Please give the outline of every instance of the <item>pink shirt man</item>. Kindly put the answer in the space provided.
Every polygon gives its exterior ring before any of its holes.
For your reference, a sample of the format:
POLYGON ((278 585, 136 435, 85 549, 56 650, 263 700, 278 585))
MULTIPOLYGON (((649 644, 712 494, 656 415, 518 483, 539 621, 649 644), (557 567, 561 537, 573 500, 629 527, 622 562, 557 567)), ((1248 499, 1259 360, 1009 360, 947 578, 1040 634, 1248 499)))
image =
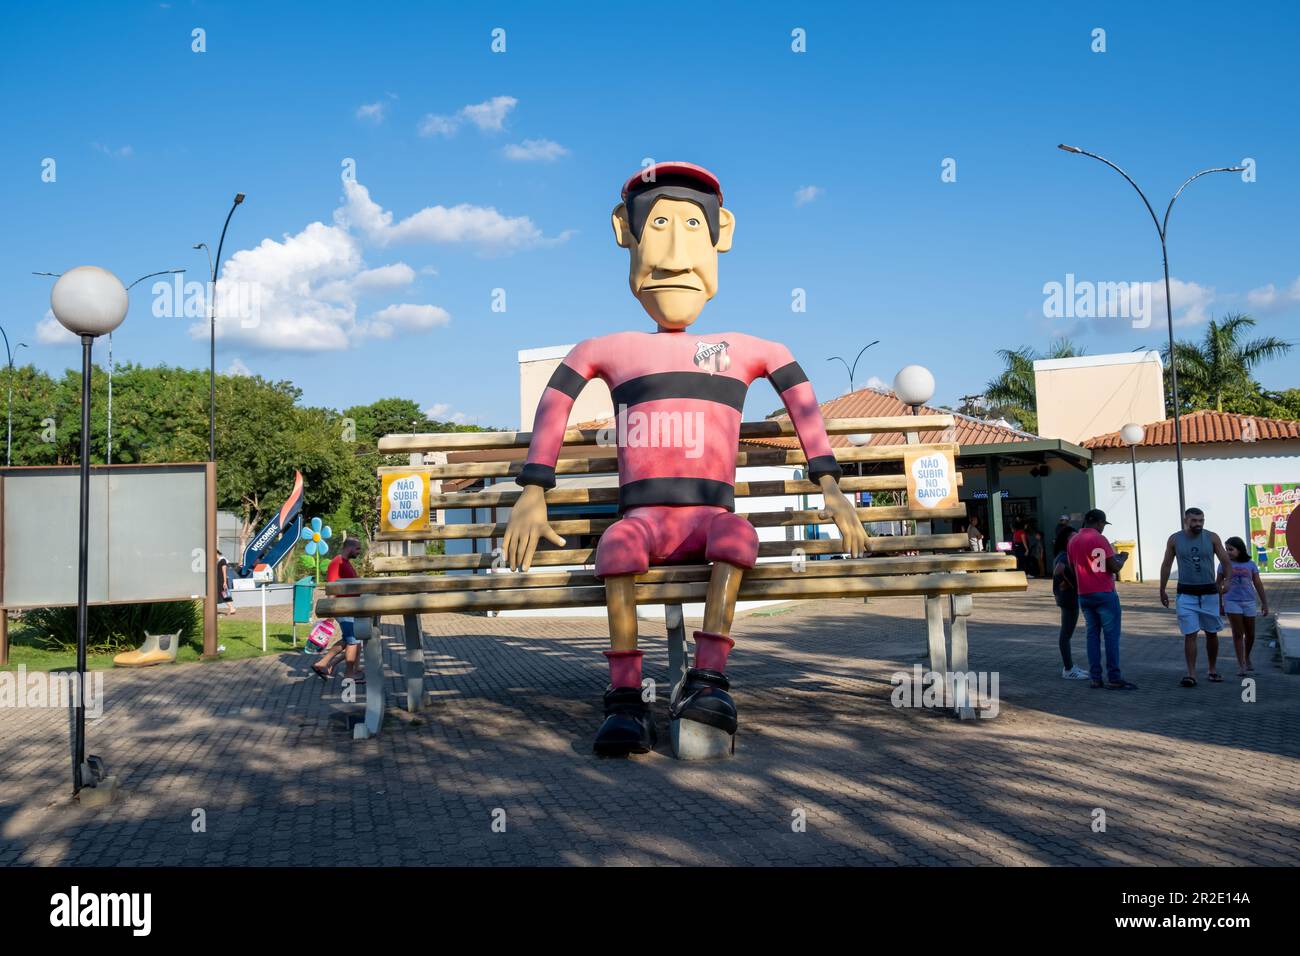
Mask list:
POLYGON ((1114 576, 1106 569, 1106 560, 1115 553, 1109 541, 1095 528, 1086 527, 1072 537, 1067 547, 1067 554, 1076 576, 1079 595, 1115 591, 1114 576))

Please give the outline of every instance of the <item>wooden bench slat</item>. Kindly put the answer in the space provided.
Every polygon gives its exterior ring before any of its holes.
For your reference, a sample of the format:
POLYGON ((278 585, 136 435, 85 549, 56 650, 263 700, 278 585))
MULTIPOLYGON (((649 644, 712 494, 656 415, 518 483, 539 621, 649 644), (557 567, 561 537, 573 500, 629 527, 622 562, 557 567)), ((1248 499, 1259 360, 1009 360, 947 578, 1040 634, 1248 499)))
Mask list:
MULTIPOLYGON (((380 476, 391 474, 425 474, 432 478, 445 479, 475 477, 517 477, 525 464, 522 459, 504 461, 468 462, 434 465, 380 466, 377 470, 380 476)), ((838 462, 883 462, 902 461, 906 451, 935 452, 957 454, 957 446, 953 442, 909 445, 867 446, 836 449, 835 456, 838 462)), ((613 473, 617 468, 617 447, 608 446, 595 449, 581 457, 570 457, 562 450, 555 466, 555 475, 613 473)), ((801 449, 763 449, 737 452, 736 467, 805 466, 806 460, 801 449)))
MULTIPOLYGON (((428 529, 420 530, 378 532, 375 538, 380 541, 478 539, 504 537, 509 522, 436 525, 428 529)), ((927 520, 962 518, 966 515, 965 505, 960 504, 943 508, 927 508, 923 506, 887 506, 856 508, 859 520, 875 522, 912 519, 927 520)), ((820 518, 817 509, 786 512, 758 512, 741 514, 755 527, 796 527, 808 525, 834 525, 833 518, 820 518)), ((551 520, 551 528, 559 534, 602 534, 618 519, 610 518, 551 520)))
MULTIPOLYGON (((908 556, 878 556, 869 558, 805 562, 798 571, 791 561, 762 563, 745 572, 745 578, 762 579, 799 576, 842 576, 853 573, 870 575, 911 574, 945 571, 975 571, 1014 570, 1016 563, 1014 556, 991 552, 967 553, 908 556)), ((437 591, 566 586, 601 583, 592 570, 534 571, 525 572, 502 572, 483 574, 452 574, 348 579, 325 583, 320 586, 327 596, 338 596, 340 592, 375 594, 415 593, 437 591)), ((661 583, 707 580, 711 573, 710 564, 656 566, 637 578, 639 583, 661 583)))
MULTIPOLYGON (((985 593, 1026 589, 1025 575, 1017 570, 972 573, 941 573, 881 576, 814 576, 768 579, 743 579, 738 596, 740 600, 820 599, 848 597, 985 593)), ((512 589, 322 598, 317 605, 318 615, 369 616, 388 614, 604 606, 606 598, 603 585, 512 589)), ((637 584, 635 591, 637 604, 700 602, 706 597, 708 581, 637 584)))
MULTIPOLYGON (((430 495, 429 509, 511 507, 523 493, 518 487, 505 490, 439 493, 430 495)), ((789 495, 820 495, 820 487, 810 481, 769 479, 756 481, 736 481, 734 497, 781 497, 789 495)), ((548 505, 573 504, 616 504, 619 498, 617 485, 598 487, 577 487, 560 484, 544 493, 548 505)), ((839 486, 843 492, 905 490, 907 477, 902 474, 866 476, 846 476, 840 479, 839 486)), ((958 472, 955 476, 957 486, 963 485, 962 472, 958 472)))
MULTIPOLYGON (((371 559, 374 570, 381 573, 428 570, 487 569, 493 567, 494 556, 490 553, 377 557, 371 559)), ((907 551, 963 550, 969 546, 969 539, 964 533, 956 534, 881 536, 869 537, 867 546, 870 553, 887 553, 907 551)), ((797 547, 807 554, 843 554, 842 540, 828 539, 790 541, 759 541, 759 557, 788 556, 797 547)), ((594 562, 595 548, 536 550, 532 566, 586 565, 594 562)))
MULTIPOLYGON (((529 431, 394 434, 383 436, 376 447, 382 453, 485 450, 494 449, 528 448, 533 434, 529 431)), ((827 434, 872 434, 876 433, 936 431, 952 427, 955 423, 952 415, 929 415, 925 416, 889 416, 870 418, 846 418, 825 420, 827 434)), ((784 418, 741 423, 740 438, 796 437, 796 433, 790 420, 784 418)), ((562 437, 565 444, 596 444, 607 429, 567 429, 562 437)))

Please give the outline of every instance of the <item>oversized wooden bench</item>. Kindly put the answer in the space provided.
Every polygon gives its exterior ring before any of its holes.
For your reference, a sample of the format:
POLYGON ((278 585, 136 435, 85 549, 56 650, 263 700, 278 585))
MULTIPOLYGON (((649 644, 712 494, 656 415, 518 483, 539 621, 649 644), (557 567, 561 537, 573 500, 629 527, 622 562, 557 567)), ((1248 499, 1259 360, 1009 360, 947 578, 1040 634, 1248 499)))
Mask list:
MULTIPOLYGON (((447 464, 380 467, 380 476, 414 476, 425 485, 424 504, 428 514, 471 509, 469 523, 436 523, 414 530, 380 530, 380 541, 471 541, 474 553, 374 557, 374 571, 394 575, 328 583, 315 608, 318 616, 353 616, 365 647, 368 682, 365 730, 357 728, 358 737, 379 732, 386 701, 378 623, 386 615, 403 619, 407 710, 420 711, 424 701, 424 666, 419 614, 605 606, 604 588, 592 569, 597 538, 617 518, 616 446, 602 443, 607 433, 599 429, 569 429, 556 468, 557 486, 546 493, 553 528, 567 539, 563 549, 542 542, 527 573, 508 571, 500 550, 510 508, 521 492, 510 480, 519 474, 531 436, 529 431, 387 435, 378 444, 383 453, 445 452, 447 464), (428 494, 429 479, 483 484, 481 488, 428 494), (587 487, 565 482, 566 476, 608 476, 607 486, 587 487)), ((842 554, 838 538, 803 538, 801 528, 834 524, 819 517, 820 487, 802 478, 748 481, 740 470, 735 489, 737 508, 760 530, 759 564, 744 575, 739 601, 764 601, 912 595, 924 597, 932 672, 967 673, 967 624, 972 594, 1024 590, 1027 582, 1008 555, 969 552, 966 533, 928 534, 930 521, 965 518, 964 504, 928 508, 916 503, 858 507, 862 522, 915 521, 920 532, 870 537, 867 557, 829 559, 842 554), (749 510, 744 504, 776 497, 781 510, 749 510), (764 540, 764 529, 785 528, 786 540, 764 540), (944 625, 944 598, 950 609, 950 648, 944 625)), ((839 485, 847 493, 909 490, 902 467, 905 452, 935 452, 946 460, 953 483, 960 485, 955 443, 917 444, 917 432, 952 429, 951 415, 827 420, 829 435, 905 435, 905 443, 852 445, 834 449, 845 473, 839 485)), ((636 603, 665 606, 673 684, 683 679, 688 662, 682 604, 704 601, 710 568, 700 564, 652 568, 637 580, 636 603)), ((788 418, 743 423, 737 466, 805 466, 801 449, 765 447, 751 441, 795 435, 788 418)), ((974 716, 970 705, 956 708, 960 717, 974 716)))

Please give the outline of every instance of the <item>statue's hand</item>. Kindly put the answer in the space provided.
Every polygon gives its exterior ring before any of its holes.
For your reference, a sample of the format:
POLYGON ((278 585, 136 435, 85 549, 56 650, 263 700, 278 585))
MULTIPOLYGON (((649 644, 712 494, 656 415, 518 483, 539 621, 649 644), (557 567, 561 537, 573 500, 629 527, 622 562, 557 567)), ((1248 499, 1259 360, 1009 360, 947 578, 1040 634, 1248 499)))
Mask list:
POLYGON ((529 571, 536 546, 543 537, 561 548, 566 540, 549 526, 543 488, 535 485, 524 486, 520 497, 512 509, 504 539, 504 550, 510 570, 529 571))
POLYGON ((856 558, 866 554, 868 536, 864 526, 858 518, 855 506, 843 493, 834 479, 828 476, 822 478, 821 483, 825 506, 819 513, 820 518, 833 520, 841 535, 845 552, 856 558))

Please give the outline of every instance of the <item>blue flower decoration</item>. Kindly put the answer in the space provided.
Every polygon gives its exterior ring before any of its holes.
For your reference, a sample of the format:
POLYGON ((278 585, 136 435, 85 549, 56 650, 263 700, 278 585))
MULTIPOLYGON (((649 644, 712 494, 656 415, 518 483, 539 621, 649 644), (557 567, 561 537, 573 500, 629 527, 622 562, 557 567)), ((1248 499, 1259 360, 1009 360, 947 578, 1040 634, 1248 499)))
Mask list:
POLYGON ((332 534, 331 529, 323 524, 319 517, 313 517, 308 527, 302 528, 301 539, 307 542, 305 549, 306 554, 310 556, 324 556, 328 551, 328 540, 332 534))

